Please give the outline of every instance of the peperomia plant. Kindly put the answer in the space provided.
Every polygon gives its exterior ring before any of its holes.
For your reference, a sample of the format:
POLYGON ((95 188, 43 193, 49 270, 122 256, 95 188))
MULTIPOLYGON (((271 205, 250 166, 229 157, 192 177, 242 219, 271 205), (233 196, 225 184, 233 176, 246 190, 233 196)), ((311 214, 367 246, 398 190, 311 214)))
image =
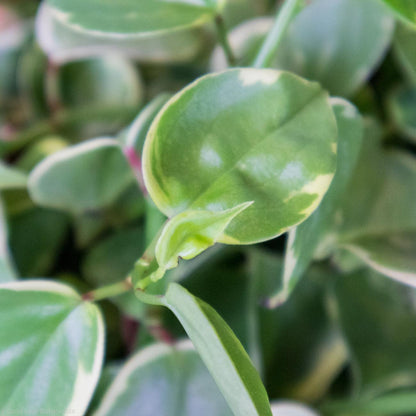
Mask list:
POLYGON ((131 416, 271 416, 416 415, 416 182, 416 54, 416 0, 94 0, 18 1, 0 3, 0 395, 0 414, 131 416))

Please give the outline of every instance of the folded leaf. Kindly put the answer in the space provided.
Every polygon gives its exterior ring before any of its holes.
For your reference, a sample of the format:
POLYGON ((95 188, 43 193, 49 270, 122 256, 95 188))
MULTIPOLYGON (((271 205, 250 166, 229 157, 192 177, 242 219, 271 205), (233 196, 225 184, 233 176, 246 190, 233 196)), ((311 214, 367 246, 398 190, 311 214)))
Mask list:
POLYGON ((172 283, 169 287, 164 299, 164 303, 178 318, 214 379, 235 416, 272 416, 269 401, 264 387, 258 374, 244 349, 229 327, 211 307, 191 294, 178 284, 172 283))
POLYGON ((310 83, 291 74, 272 70, 247 68, 230 70, 202 77, 173 97, 163 108, 153 123, 146 139, 143 156, 144 179, 150 195, 160 210, 170 217, 188 210, 224 211, 247 201, 255 202, 230 224, 222 241, 232 244, 249 244, 273 238, 306 219, 316 208, 330 185, 336 166, 336 123, 327 95, 318 84, 310 83))
POLYGON ((233 220, 252 204, 252 202, 247 202, 230 209, 219 212, 207 211, 186 211, 170 219, 164 227, 157 243, 155 253, 159 268, 155 275, 156 280, 167 270, 177 267, 179 258, 187 259, 191 259, 195 257, 217 242, 222 240, 226 229, 233 220))
POLYGON ((183 341, 172 346, 164 344, 156 344, 148 347, 138 352, 130 358, 122 368, 105 395, 100 407, 93 416, 128 416, 139 412, 140 416, 232 416, 231 412, 203 363, 189 341, 183 341))
POLYGON ((66 285, 41 280, 25 281, 0 284, 0 363, 0 414, 12 414, 21 409, 29 409, 34 414, 42 414, 47 409, 52 409, 57 414, 63 415, 69 413, 84 414, 100 374, 104 348, 104 328, 100 311, 94 304, 83 302, 79 295, 66 285))

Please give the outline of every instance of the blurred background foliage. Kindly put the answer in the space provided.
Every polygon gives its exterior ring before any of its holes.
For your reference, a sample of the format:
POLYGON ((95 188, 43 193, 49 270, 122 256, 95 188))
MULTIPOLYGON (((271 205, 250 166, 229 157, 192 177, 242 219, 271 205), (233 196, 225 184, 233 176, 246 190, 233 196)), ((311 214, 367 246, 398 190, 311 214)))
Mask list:
MULTIPOLYGON (((263 301, 282 285, 286 235, 254 247, 227 247, 219 245, 168 274, 167 281, 179 281, 199 297, 210 303, 236 332, 262 376, 271 400, 289 399, 305 403, 322 415, 416 415, 416 288, 416 196, 416 27, 398 20, 376 0, 314 0, 293 20, 272 65, 320 82, 333 95, 349 98, 364 117, 365 130, 362 148, 353 176, 314 254, 314 260, 287 301, 274 310, 265 309, 263 301)), ((38 277, 56 278, 84 291, 124 279, 164 219, 140 189, 124 145, 128 139, 140 155, 145 128, 132 133, 135 117, 151 101, 157 111, 167 98, 160 98, 162 93, 173 94, 202 74, 226 68, 226 61, 211 24, 134 42, 111 45, 64 31, 37 1, 23 0, 0 1, 0 281, 38 277), (27 179, 33 168, 48 156, 65 149, 72 152, 67 162, 56 165, 50 176, 58 191, 35 202, 28 192, 27 179)), ((186 400, 201 400, 211 404, 211 415, 226 415, 228 411, 195 353, 186 346, 175 351, 170 347, 152 345, 182 339, 185 334, 170 312, 139 303, 130 293, 102 303, 107 329, 106 368, 90 408, 97 408, 125 360, 147 348, 160 348, 160 359, 137 369, 142 377, 132 378, 133 391, 124 392, 133 409, 142 406, 141 396, 159 402, 169 395, 176 397, 175 384, 182 384, 186 400), (157 383, 161 376, 169 382, 164 394, 146 395, 146 383, 157 383), (188 389, 196 377, 205 377, 206 391, 188 389)), ((229 0, 223 14, 239 65, 249 65, 270 27, 277 3, 270 0, 229 0)), ((127 415, 113 403, 112 410, 105 414, 127 415)))

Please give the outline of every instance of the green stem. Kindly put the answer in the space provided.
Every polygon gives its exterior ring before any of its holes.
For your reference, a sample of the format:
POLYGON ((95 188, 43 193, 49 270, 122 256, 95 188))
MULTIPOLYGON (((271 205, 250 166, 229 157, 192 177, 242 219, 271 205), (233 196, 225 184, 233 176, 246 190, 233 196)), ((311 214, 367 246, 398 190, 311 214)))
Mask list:
POLYGON ((226 26, 223 18, 220 14, 215 17, 215 22, 219 41, 224 52, 229 66, 236 66, 236 58, 234 54, 228 39, 228 35, 226 26))
POLYGON ((135 289, 135 293, 138 299, 144 303, 152 305, 161 306, 166 306, 165 301, 165 299, 163 295, 158 295, 146 293, 145 291, 140 289, 135 289))
POLYGON ((97 301, 117 296, 132 290, 132 286, 129 278, 128 278, 120 282, 102 287, 86 293, 81 297, 85 301, 97 301))
POLYGON ((286 0, 278 12, 274 24, 271 29, 262 45, 262 46, 253 64, 254 68, 264 68, 269 67, 281 40, 290 22, 297 13, 303 4, 305 0, 286 0))

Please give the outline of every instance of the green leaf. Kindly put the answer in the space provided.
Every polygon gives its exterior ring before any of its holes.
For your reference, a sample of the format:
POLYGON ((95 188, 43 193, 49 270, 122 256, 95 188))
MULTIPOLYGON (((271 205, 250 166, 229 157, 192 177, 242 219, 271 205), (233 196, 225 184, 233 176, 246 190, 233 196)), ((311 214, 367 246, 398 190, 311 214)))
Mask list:
POLYGON ((410 81, 414 84, 416 84, 416 32, 414 29, 402 24, 397 26, 395 33, 394 42, 394 51, 398 61, 402 68, 404 73, 410 81))
POLYGON ((194 296, 178 284, 171 283, 168 289, 163 302, 174 313, 181 323, 217 384, 228 404, 235 415, 244 416, 271 416, 271 412, 268 397, 260 378, 244 349, 229 327, 215 311, 207 304, 194 296))
POLYGON ((92 58, 68 63, 60 67, 57 72, 56 77, 49 87, 50 94, 56 94, 56 100, 65 108, 75 108, 78 110, 91 107, 99 109, 121 107, 128 108, 133 107, 138 108, 142 102, 143 96, 143 88, 140 75, 133 63, 119 56, 105 56, 107 57, 92 58))
MULTIPOLYGON (((138 227, 119 231, 113 234, 91 247, 84 260, 82 267, 82 271, 88 282, 97 287, 108 285, 119 282, 127 277, 136 260, 142 253, 144 249, 144 238, 142 229, 138 227)), ((138 302, 133 293, 127 293, 116 297, 112 300, 127 314, 134 317, 143 317, 145 310, 142 303, 138 302)))
POLYGON ((416 357, 414 353, 416 346, 416 312, 414 300, 416 295, 416 291, 412 288, 384 277, 379 274, 369 272, 368 269, 349 275, 344 275, 338 282, 335 288, 337 315, 347 343, 353 365, 355 388, 356 392, 368 397, 401 387, 414 387, 416 383, 415 371, 416 365, 416 357))
POLYGON ((59 414, 71 413, 84 414, 100 374, 104 348, 104 327, 100 311, 94 304, 83 302, 78 294, 66 285, 40 280, 0 284, 0 332, 2 336, 0 340, 0 413, 11 414, 17 411, 30 409, 33 414, 41 414, 48 408, 59 414))
POLYGON ((400 18, 406 22, 416 25, 416 0, 383 0, 385 4, 387 4, 400 18))
POLYGON ((8 244, 8 229, 6 220, 4 214, 3 204, 0 199, 0 283, 6 282, 10 281, 15 280, 15 273, 10 256, 8 244))
POLYGON ((327 95, 317 83, 310 83, 291 74, 268 69, 233 69, 227 71, 202 77, 173 97, 163 108, 153 123, 146 139, 143 156, 144 179, 150 195, 160 210, 170 217, 187 210, 221 211, 232 208, 247 201, 255 202, 231 223, 220 242, 248 244, 274 238, 305 219, 315 210, 329 186, 335 171, 336 159, 336 123, 327 95))
POLYGON ((349 241, 344 247, 357 256, 375 270, 398 281, 416 287, 416 232, 403 233, 393 234, 366 236, 349 241))
POLYGON ((173 63, 188 61, 196 57, 204 43, 204 35, 196 29, 183 30, 142 37, 105 37, 95 34, 80 31, 62 22, 53 14, 53 9, 45 2, 40 5, 36 18, 36 33, 37 41, 45 52, 53 61, 62 63, 78 59, 114 53, 133 58, 142 62, 173 63))
POLYGON ((201 24, 212 19, 217 12, 221 9, 223 1, 219 0, 178 0, 174 1, 160 0, 121 0, 116 3, 112 0, 47 0, 47 4, 51 7, 54 17, 64 24, 81 32, 107 37, 128 37, 147 36, 185 28, 201 24))
POLYGON ((342 244, 352 239, 366 235, 380 235, 390 233, 405 232, 416 229, 416 201, 414 197, 416 193, 416 158, 407 152, 396 150, 384 150, 381 141, 382 130, 379 125, 368 119, 361 153, 357 167, 343 199, 335 228, 338 234, 337 238, 342 244))
POLYGON ((63 210, 76 214, 91 210, 96 210, 112 204, 134 180, 133 174, 125 158, 117 141, 109 138, 100 138, 88 141, 57 152, 43 160, 30 174, 28 186, 31 197, 38 204, 63 210))
POLYGON ((0 161, 0 191, 4 190, 20 188, 26 188, 27 179, 26 175, 18 169, 11 167, 0 161))
POLYGON ((294 20, 287 32, 277 52, 277 67, 292 71, 306 78, 318 81, 334 95, 350 96, 363 84, 380 63, 388 48, 393 35, 394 21, 378 0, 316 0, 303 10, 294 20))
POLYGON ((223 238, 225 230, 233 220, 252 204, 252 202, 247 202, 230 209, 219 212, 207 211, 186 211, 177 215, 168 221, 163 229, 156 245, 155 254, 159 268, 154 275, 154 280, 157 280, 164 275, 165 271, 177 267, 179 258, 188 259, 192 259, 223 238))
POLYGON ((251 332, 256 334, 263 358, 265 381, 268 391, 279 392, 279 396, 307 402, 316 402, 322 398, 347 361, 347 352, 340 333, 328 311, 328 287, 337 276, 330 268, 310 266, 306 274, 288 300, 278 308, 270 310, 261 306, 261 302, 276 289, 276 276, 282 275, 282 259, 273 253, 256 249, 250 252, 250 276, 252 291, 250 302, 251 306, 246 319, 252 327, 251 332), (256 324, 253 329, 253 320, 256 324))
POLYGON ((402 87, 397 89, 389 96, 388 107, 390 114, 391 121, 399 131, 401 133, 406 137, 416 143, 416 87, 402 87))
POLYGON ((69 222, 67 217, 59 212, 33 207, 10 217, 9 221, 10 243, 10 250, 13 255, 17 270, 21 276, 28 277, 47 275, 51 270, 58 256, 67 235, 69 222))
POLYGON ((290 231, 286 248, 284 272, 283 277, 284 287, 271 303, 276 304, 286 300, 303 274, 307 269, 323 236, 332 224, 334 215, 343 197, 344 193, 353 173, 358 158, 363 136, 363 122, 355 107, 345 100, 339 99, 331 99, 337 120, 338 130, 338 149, 337 170, 329 189, 318 208, 310 217, 296 228, 290 231))
POLYGON ((139 410, 141 416, 232 416, 231 412, 201 360, 189 341, 183 341, 173 346, 169 346, 165 344, 156 344, 138 352, 127 361, 105 395, 100 407, 93 416, 127 416, 135 413, 139 410))

